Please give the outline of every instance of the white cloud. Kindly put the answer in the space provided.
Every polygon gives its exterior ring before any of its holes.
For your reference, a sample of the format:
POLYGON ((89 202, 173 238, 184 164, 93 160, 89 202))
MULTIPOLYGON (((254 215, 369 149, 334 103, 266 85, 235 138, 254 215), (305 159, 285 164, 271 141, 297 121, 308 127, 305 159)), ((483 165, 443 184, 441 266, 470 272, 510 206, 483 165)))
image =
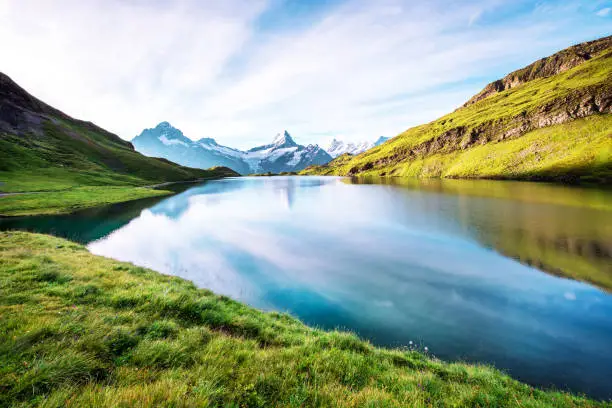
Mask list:
POLYGON ((612 10, 612 8, 608 7, 606 8, 604 8, 598 11, 596 14, 601 17, 605 17, 609 16, 612 10))
POLYGON ((156 123, 165 117, 180 121, 182 112, 193 94, 203 95, 213 86, 223 67, 250 36, 250 25, 265 6, 263 2, 234 0, 219 2, 186 1, 169 3, 131 2, 97 0, 93 1, 64 0, 53 2, 30 0, 6 2, 0 16, 0 37, 3 43, 0 64, 2 70, 35 95, 74 116, 95 121, 126 138, 133 137, 144 127, 156 123))
POLYGON ((0 34, 3 44, 0 56, 0 68, 33 94, 76 117, 91 120, 127 139, 165 119, 171 122, 191 138, 214 137, 224 144, 245 148, 268 140, 281 128, 288 128, 301 143, 322 142, 332 134, 343 134, 347 140, 374 139, 381 135, 393 136, 410 126, 425 122, 455 108, 493 78, 556 49, 601 34, 602 28, 593 23, 579 32, 566 29, 576 25, 571 13, 556 14, 553 6, 544 14, 525 11, 519 16, 510 15, 491 25, 486 16, 500 16, 500 10, 515 4, 509 0, 475 1, 468 5, 438 0, 424 4, 399 0, 372 2, 352 0, 328 9, 308 24, 298 24, 296 28, 271 29, 261 26, 257 18, 280 2, 243 0, 209 1, 145 1, 7 0, 0 1, 0 34))

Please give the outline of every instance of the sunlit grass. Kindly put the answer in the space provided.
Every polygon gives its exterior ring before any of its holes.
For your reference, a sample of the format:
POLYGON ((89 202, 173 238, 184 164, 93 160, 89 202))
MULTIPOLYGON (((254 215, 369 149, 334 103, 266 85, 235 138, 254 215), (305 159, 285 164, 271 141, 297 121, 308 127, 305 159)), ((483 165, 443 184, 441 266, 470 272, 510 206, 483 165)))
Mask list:
POLYGON ((0 238, 0 405, 5 406, 294 406, 363 406, 380 407, 471 406, 572 407, 605 405, 561 392, 542 391, 518 382, 492 368, 476 365, 443 363, 417 351, 377 348, 349 333, 312 329, 286 314, 261 312, 227 298, 197 288, 190 282, 91 254, 82 246, 55 237, 19 232, 2 232, 0 238))
POLYGON ((528 179, 547 179, 580 178, 584 181, 606 179, 612 171, 612 143, 610 131, 612 127, 612 115, 599 115, 533 131, 517 139, 499 143, 481 145, 465 151, 457 151, 447 154, 436 154, 429 157, 398 165, 394 174, 401 176, 429 176, 451 178, 455 177, 466 178, 478 177, 528 179))
POLYGON ((134 200, 144 198, 171 194, 171 191, 158 190, 147 188, 129 187, 100 186, 96 187, 82 187, 54 192, 34 193, 16 194, 0 198, 0 215, 7 216, 15 216, 70 213, 84 208, 134 200))
POLYGON ((528 82, 516 88, 495 94, 470 106, 461 108, 430 123, 412 128, 383 144, 354 157, 344 156, 336 159, 326 166, 315 166, 305 170, 301 174, 345 175, 350 174, 387 176, 461 178, 499 178, 580 182, 609 183, 612 179, 612 120, 609 114, 598 115, 528 132, 509 140, 497 140, 495 136, 520 124, 520 119, 532 115, 551 117, 581 104, 586 94, 596 98, 610 93, 610 84, 612 80, 612 52, 608 50, 595 58, 561 74, 528 82), (427 142, 436 141, 446 132, 464 128, 463 136, 455 136, 450 146, 409 154, 413 149, 427 142), (482 133, 489 131, 492 139, 463 148, 463 144, 474 129, 482 133), (541 108, 557 100, 556 110, 543 112, 541 108))

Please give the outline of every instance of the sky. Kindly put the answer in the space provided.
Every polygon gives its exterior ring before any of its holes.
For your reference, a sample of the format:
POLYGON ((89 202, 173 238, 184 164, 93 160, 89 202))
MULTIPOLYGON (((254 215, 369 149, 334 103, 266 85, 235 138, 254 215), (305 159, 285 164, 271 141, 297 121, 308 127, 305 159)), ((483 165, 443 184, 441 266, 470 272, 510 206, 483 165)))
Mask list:
POLYGON ((374 140, 381 136, 394 136, 410 127, 427 122, 455 109, 488 83, 512 71, 573 44, 612 34, 612 0, 433 0, 427 1, 383 0, 0 0, 0 69, 36 97, 74 117, 91 121, 127 140, 165 120, 194 140, 207 136, 232 147, 247 148, 266 143, 286 128, 298 143, 325 145, 334 137, 348 141, 374 140))

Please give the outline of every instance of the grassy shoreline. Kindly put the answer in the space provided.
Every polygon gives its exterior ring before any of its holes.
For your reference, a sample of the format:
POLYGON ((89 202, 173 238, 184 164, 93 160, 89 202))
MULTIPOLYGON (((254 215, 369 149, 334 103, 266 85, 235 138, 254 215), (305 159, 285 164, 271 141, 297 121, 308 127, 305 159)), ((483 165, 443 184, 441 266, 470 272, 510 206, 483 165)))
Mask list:
POLYGON ((173 193, 170 191, 141 187, 95 186, 81 187, 68 190, 45 192, 22 193, 0 197, 0 216, 22 216, 64 214, 73 212, 87 208, 130 201, 145 198, 168 195, 173 193))
POLYGON ((218 179, 231 175, 222 173, 215 175, 209 177, 190 180, 164 182, 143 186, 106 185, 100 186, 75 186, 54 190, 46 190, 42 189, 37 191, 0 193, 0 217, 68 214, 83 209, 106 205, 174 194, 175 192, 161 189, 165 186, 180 184, 195 183, 218 179))
POLYGON ((459 406, 586 407, 611 405, 560 392, 539 390, 519 382, 492 368, 479 365, 441 362, 416 351, 377 348, 349 333, 314 329, 285 314, 262 312, 206 290, 198 289, 190 282, 110 259, 92 255, 83 246, 51 236, 21 232, 1 232, 0 240, 0 406, 295 406, 370 406, 374 407, 427 406, 459 406))

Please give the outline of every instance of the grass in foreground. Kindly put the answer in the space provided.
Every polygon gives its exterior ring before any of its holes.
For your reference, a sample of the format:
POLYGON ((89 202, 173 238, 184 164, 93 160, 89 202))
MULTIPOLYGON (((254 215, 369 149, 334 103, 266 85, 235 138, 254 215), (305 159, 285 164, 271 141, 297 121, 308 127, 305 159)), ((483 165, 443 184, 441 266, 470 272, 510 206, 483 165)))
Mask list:
POLYGON ((68 190, 53 192, 29 193, 11 195, 0 198, 0 216, 19 216, 53 214, 70 213, 85 208, 122 202, 157 196, 172 194, 173 192, 139 187, 125 187, 100 186, 96 187, 81 187, 68 190))
POLYGON ((369 406, 374 407, 437 406, 517 406, 524 407, 601 406, 605 404, 558 392, 542 391, 518 382, 491 368, 475 365, 442 363, 417 352, 377 348, 349 333, 323 331, 309 328, 290 316, 277 313, 264 313, 206 290, 199 290, 190 282, 91 254, 82 246, 50 236, 18 232, 0 232, 0 406, 295 406, 369 406))

